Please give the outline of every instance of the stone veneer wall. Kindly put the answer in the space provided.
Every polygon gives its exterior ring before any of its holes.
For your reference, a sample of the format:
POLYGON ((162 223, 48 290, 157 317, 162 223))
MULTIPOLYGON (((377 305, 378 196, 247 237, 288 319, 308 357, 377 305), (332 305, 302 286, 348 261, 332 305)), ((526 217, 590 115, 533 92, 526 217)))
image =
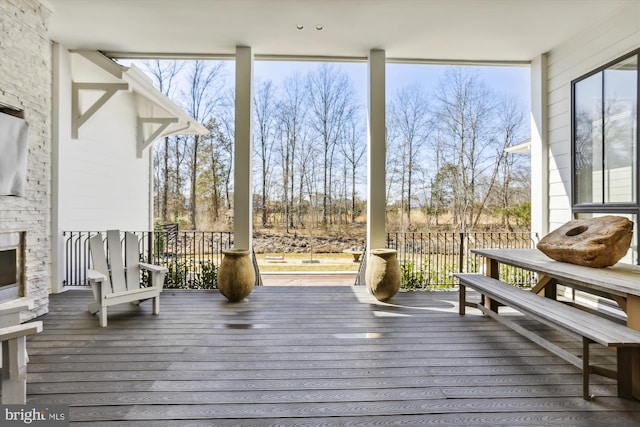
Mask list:
POLYGON ((22 116, 29 124, 28 174, 25 197, 0 196, 0 232, 11 231, 27 231, 26 252, 26 297, 34 302, 32 317, 47 313, 50 276, 50 198, 51 158, 50 154, 51 50, 48 34, 48 24, 51 10, 39 0, 1 0, 0 5, 0 107, 9 107, 23 111, 22 116))

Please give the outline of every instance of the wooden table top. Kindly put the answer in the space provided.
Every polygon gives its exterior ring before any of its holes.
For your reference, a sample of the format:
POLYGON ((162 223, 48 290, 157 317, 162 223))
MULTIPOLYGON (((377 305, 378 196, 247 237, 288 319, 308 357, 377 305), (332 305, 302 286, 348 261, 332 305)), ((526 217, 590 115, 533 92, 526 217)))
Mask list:
POLYGON ((472 249, 471 252, 502 263, 522 268, 555 278, 561 283, 572 284, 594 289, 611 294, 625 297, 629 295, 640 296, 640 266, 631 264, 619 263, 611 267, 601 268, 594 268, 556 261, 548 257, 537 249, 472 249))

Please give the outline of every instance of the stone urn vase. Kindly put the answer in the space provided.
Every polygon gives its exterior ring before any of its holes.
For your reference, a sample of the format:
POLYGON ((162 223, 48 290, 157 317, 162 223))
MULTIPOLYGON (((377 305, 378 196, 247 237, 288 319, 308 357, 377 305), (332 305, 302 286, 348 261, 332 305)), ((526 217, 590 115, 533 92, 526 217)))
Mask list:
POLYGON ((397 259, 397 251, 393 249, 372 249, 370 258, 368 261, 365 278, 365 282, 368 290, 378 301, 386 301, 393 297, 400 289, 401 281, 401 275, 399 263, 397 259))
POLYGON ((218 270, 217 281, 218 288, 223 295, 231 302, 237 302, 242 300, 252 292, 256 280, 254 268, 250 258, 248 250, 238 249, 232 249, 223 251, 224 257, 218 270))

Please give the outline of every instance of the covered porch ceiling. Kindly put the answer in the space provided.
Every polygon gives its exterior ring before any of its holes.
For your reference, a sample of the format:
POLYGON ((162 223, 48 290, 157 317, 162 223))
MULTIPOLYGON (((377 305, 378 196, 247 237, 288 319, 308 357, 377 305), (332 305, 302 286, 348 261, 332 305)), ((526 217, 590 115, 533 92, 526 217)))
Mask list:
POLYGON ((548 51, 582 31, 596 26, 623 6, 638 0, 325 0, 135 0, 48 0, 54 9, 50 27, 50 38, 70 49, 98 50, 114 56, 233 57, 236 46, 250 46, 256 58, 332 58, 363 59, 368 57, 371 49, 385 49, 387 61, 468 62, 526 63, 536 56, 548 51))

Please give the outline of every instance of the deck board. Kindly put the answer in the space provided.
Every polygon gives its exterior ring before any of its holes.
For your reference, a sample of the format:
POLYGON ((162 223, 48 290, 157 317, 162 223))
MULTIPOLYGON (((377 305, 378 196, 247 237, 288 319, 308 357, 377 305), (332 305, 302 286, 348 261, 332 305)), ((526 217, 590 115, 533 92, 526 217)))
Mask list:
MULTIPOLYGON (((457 292, 401 292, 389 303, 376 302, 362 287, 328 286, 298 287, 257 287, 245 302, 230 304, 216 291, 166 291, 162 294, 160 316, 152 316, 149 302, 140 306, 122 305, 110 309, 108 328, 100 328, 97 319, 86 312, 91 292, 75 290, 51 296, 50 313, 42 317, 44 332, 29 338, 28 403, 70 404, 71 426, 176 426, 281 426, 462 425, 584 426, 599 425, 634 426, 640 424, 640 402, 617 398, 613 380, 592 375, 592 392, 598 397, 592 402, 582 400, 581 371, 505 327, 470 310, 466 317, 457 315, 457 292)), ((565 347, 579 351, 580 344, 541 326, 536 326, 565 347)), ((594 357, 606 364, 614 360, 610 351, 594 349, 594 357)), ((536 323, 521 319, 530 326, 536 323)))

